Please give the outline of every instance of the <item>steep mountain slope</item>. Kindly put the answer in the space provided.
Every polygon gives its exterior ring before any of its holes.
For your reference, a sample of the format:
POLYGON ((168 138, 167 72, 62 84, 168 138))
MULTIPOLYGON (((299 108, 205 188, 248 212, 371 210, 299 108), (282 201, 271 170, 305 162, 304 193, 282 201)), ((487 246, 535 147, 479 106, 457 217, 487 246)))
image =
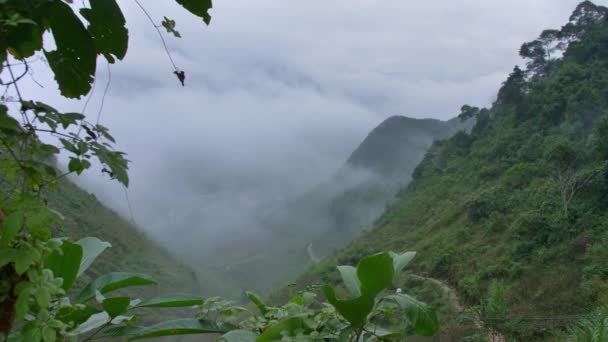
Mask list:
POLYGON ((200 286, 196 274, 188 267, 181 263, 156 242, 152 240, 144 233, 98 201, 95 196, 83 190, 70 181, 62 180, 56 190, 48 194, 49 206, 61 212, 66 218, 63 232, 56 232, 58 236, 67 235, 75 239, 90 236, 94 236, 111 243, 112 247, 105 251, 81 279, 81 283, 85 283, 105 273, 118 271, 144 273, 149 275, 159 282, 159 286, 144 289, 141 293, 148 295, 160 293, 192 291, 196 293, 205 292, 213 293, 214 289, 208 284, 200 286))
MULTIPOLYGON (((443 280, 457 290, 468 306, 478 309, 484 325, 509 337, 524 341, 545 340, 597 306, 608 305, 608 163, 608 10, 586 1, 579 5, 567 24, 560 30, 547 30, 535 41, 523 45, 521 55, 530 61, 525 71, 516 68, 503 85, 492 108, 463 111, 463 117, 475 116, 478 121, 470 134, 461 132, 449 139, 435 143, 413 173, 413 180, 399 195, 399 199, 375 224, 373 229, 333 256, 316 265, 298 279, 298 286, 338 280, 335 264, 353 264, 364 255, 383 250, 412 250, 420 252, 413 264, 413 273, 443 280), (563 49, 563 57, 556 59, 551 57, 559 49, 563 49)), ((443 307, 442 336, 451 340, 463 340, 474 327, 463 328, 460 317, 443 307)), ((409 277, 394 285, 406 288, 413 285, 413 292, 432 285, 409 277)), ((436 293, 425 299, 436 304, 438 298, 436 293)))
POLYGON ((444 138, 468 126, 458 120, 444 121, 429 119, 415 119, 399 116, 394 116, 386 120, 373 130, 353 153, 342 168, 331 178, 278 210, 260 225, 267 227, 266 232, 249 238, 247 246, 242 247, 230 258, 224 257, 211 267, 215 272, 226 275, 229 283, 244 284, 259 292, 267 291, 300 272, 314 259, 327 255, 350 241, 377 218, 394 197, 400 186, 408 182, 415 167, 434 140, 444 138))
POLYGON ((454 119, 447 121, 442 121, 434 119, 417 119, 401 116, 394 116, 385 120, 370 133, 351 155, 346 166, 365 169, 389 179, 404 182, 410 177, 414 165, 413 160, 419 160, 423 157, 425 152, 435 140, 446 138, 459 130, 467 128, 467 126, 460 123, 459 119, 454 119))

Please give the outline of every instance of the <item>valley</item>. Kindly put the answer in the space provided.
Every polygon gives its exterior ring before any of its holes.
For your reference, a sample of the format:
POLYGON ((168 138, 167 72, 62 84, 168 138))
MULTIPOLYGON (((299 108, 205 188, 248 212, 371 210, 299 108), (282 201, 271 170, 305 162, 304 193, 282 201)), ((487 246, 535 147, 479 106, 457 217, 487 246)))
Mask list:
MULTIPOLYGON (((502 4, 465 2, 442 4, 442 11, 426 5, 385 4, 374 9, 368 4, 324 4, 326 13, 318 13, 319 3, 282 5, 236 3, 217 6, 236 15, 208 29, 208 53, 192 49, 201 42, 189 35, 180 49, 170 40, 194 31, 190 16, 159 20, 139 1, 131 8, 114 0, 90 1, 31 0, 31 8, 16 0, 0 1, 0 159, 0 340, 37 342, 153 339, 239 342, 306 341, 563 341, 600 342, 608 338, 608 7, 591 1, 502 4), (144 13, 170 64, 174 90, 155 74, 158 52, 145 46, 149 37, 129 15, 134 8, 144 13), (100 123, 104 112, 134 115, 106 120, 117 128, 116 138, 100 123), (125 58, 128 45, 141 57, 123 68, 110 66, 125 58), (57 102, 57 107, 26 98, 32 93, 57 102), (98 105, 95 117, 85 112, 91 100, 98 105), (100 77, 98 60, 107 62, 107 73, 100 77), (56 94, 44 86, 50 81, 59 86, 56 94), (226 22, 239 26, 239 40, 226 22), (100 98, 96 82, 107 81, 100 98), (127 27, 123 11, 135 25, 127 27), (509 50, 517 57, 500 59, 509 50), (41 69, 41 83, 33 77, 41 69), (476 18, 457 23, 454 18, 476 18)), ((212 1, 177 0, 166 8, 151 4, 153 10, 185 11, 207 27, 211 22, 212 1)))

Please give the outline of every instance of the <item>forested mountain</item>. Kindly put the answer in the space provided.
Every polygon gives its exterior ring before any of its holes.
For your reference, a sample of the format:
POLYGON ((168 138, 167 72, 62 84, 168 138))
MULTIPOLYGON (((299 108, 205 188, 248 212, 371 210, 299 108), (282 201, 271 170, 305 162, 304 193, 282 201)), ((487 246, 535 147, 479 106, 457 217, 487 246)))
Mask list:
MULTIPOLYGON (((478 313, 483 324, 505 336, 524 341, 553 339, 560 331, 597 306, 608 305, 608 158, 608 9, 586 1, 577 7, 567 24, 560 29, 543 31, 539 38, 523 45, 520 52, 527 62, 526 69, 516 67, 500 89, 491 108, 463 107, 461 119, 476 117, 476 123, 470 133, 460 132, 448 139, 435 142, 415 170, 411 183, 399 193, 398 199, 365 234, 341 251, 312 268, 298 279, 299 286, 339 279, 334 267, 338 264, 353 264, 366 254, 387 250, 418 250, 412 275, 395 286, 406 288, 413 286, 428 302, 443 296, 433 283, 419 280, 421 276, 440 280, 453 287, 471 310, 478 313)), ((464 329, 463 317, 444 307, 442 322, 442 337, 460 340, 475 333, 475 323, 464 329)), ((451 302, 444 296, 440 301, 445 306, 451 302)))
POLYGON ((246 284, 249 289, 265 292, 301 272, 310 263, 333 252, 355 238, 379 216, 396 194, 399 188, 408 182, 415 167, 435 140, 445 138, 460 130, 469 128, 471 124, 461 122, 457 119, 446 121, 430 119, 416 119, 399 116, 394 116, 385 120, 368 135, 334 176, 277 210, 260 224, 265 230, 247 239, 247 243, 231 253, 230 257, 223 255, 211 269, 217 276, 224 277, 226 282, 237 284, 246 284))

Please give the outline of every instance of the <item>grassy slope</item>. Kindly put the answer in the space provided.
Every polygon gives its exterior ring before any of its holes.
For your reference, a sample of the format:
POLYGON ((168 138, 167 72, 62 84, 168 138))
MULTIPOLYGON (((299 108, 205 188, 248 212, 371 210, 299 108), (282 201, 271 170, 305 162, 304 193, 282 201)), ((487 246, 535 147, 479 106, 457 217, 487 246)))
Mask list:
MULTIPOLYGON (((188 292, 197 294, 214 295, 218 292, 219 286, 213 286, 202 278, 199 284, 199 279, 193 270, 182 263, 144 233, 98 201, 94 195, 88 193, 69 181, 62 181, 55 192, 49 194, 49 206, 61 212, 66 218, 63 232, 56 232, 58 236, 66 235, 76 239, 88 236, 94 236, 111 243, 112 247, 105 251, 79 280, 78 287, 81 287, 97 277, 106 273, 115 271, 142 273, 150 275, 158 282, 158 286, 150 286, 130 289, 126 292, 145 298, 156 295, 174 292, 188 292)), ((175 316, 175 311, 166 311, 151 310, 143 315, 145 321, 152 321, 175 316)))
MULTIPOLYGON (((413 265, 413 272, 444 280, 456 288, 469 305, 484 305, 490 282, 499 281, 507 286, 507 319, 494 320, 486 316, 486 323, 511 336, 524 340, 547 339, 550 331, 569 324, 596 305, 608 305, 608 186, 607 154, 597 152, 598 145, 606 146, 607 136, 593 135, 591 128, 597 119, 602 125, 608 125, 608 25, 605 20, 578 43, 571 44, 563 59, 553 62, 546 73, 524 83, 517 96, 506 95, 505 89, 515 86, 514 80, 505 84, 496 104, 470 134, 461 134, 433 146, 414 173, 414 180, 400 195, 400 201, 384 214, 372 230, 338 253, 315 266, 298 279, 299 285, 338 281, 335 264, 353 264, 364 255, 383 250, 414 250, 420 252, 413 265), (559 189, 558 174, 575 170, 580 180, 591 173, 595 175, 572 200, 568 216, 564 214, 559 189), (561 150, 566 156, 556 158, 561 150)), ((458 328, 457 319, 442 305, 443 334, 457 340, 468 333, 458 328)), ((425 299, 436 302, 438 296, 430 294, 425 299)))

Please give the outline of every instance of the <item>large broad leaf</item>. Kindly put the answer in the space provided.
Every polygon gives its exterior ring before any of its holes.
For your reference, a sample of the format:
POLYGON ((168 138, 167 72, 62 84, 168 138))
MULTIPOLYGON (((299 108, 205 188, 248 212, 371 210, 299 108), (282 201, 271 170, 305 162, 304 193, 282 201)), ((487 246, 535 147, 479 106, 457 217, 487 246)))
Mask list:
POLYGON ((61 251, 56 250, 50 255, 46 261, 45 267, 53 271, 54 276, 63 278, 62 288, 67 291, 72 287, 78 275, 83 255, 83 248, 78 244, 67 241, 63 241, 61 248, 61 251))
POLYGON ((10 131, 12 133, 17 132, 21 132, 21 127, 18 121, 8 114, 8 109, 9 108, 4 105, 0 105, 0 130, 10 131))
MULTIPOLYGON (((23 226, 24 218, 24 213, 21 211, 17 211, 5 217, 0 226, 1 227, 0 234, 0 247, 7 247, 12 245, 14 239, 17 235, 23 226)), ((0 130, 2 127, 2 118, 0 113, 0 130)), ((0 112, 2 108, 0 105, 0 112)))
POLYGON ((438 320, 435 311, 425 304, 407 295, 401 294, 399 295, 387 296, 386 299, 395 301, 404 311, 408 321, 414 328, 417 335, 424 336, 434 336, 438 329, 438 320))
POLYGON ((255 334, 248 330, 233 330, 223 335, 219 340, 219 341, 228 342, 255 342, 255 339, 259 336, 255 334))
POLYGON ((181 294, 171 294, 163 295, 144 301, 137 305, 137 307, 185 307, 197 305, 202 305, 205 300, 201 297, 196 295, 186 294, 181 294))
POLYGON ((131 297, 115 297, 111 298, 107 298, 102 302, 102 306, 106 312, 110 315, 111 318, 115 318, 125 312, 129 307, 131 301, 131 297))
POLYGON ((39 261, 42 257, 42 255, 38 249, 32 248, 25 248, 19 250, 14 259, 15 263, 15 270, 18 275, 25 273, 32 264, 39 261))
POLYGON ((111 244, 94 237, 86 237, 76 242, 81 246, 83 250, 83 256, 80 265, 78 273, 78 277, 84 273, 92 264, 97 257, 107 248, 111 247, 111 244))
POLYGON ((337 266, 338 269, 341 275, 343 281, 346 287, 349 291, 353 297, 359 297, 361 294, 360 286, 360 282, 357 276, 357 269, 351 266, 337 266))
POLYGON ((89 23, 88 30, 94 41, 95 47, 98 54, 103 54, 109 63, 114 63, 114 56, 119 59, 122 60, 126 54, 128 46, 128 31, 125 26, 126 22, 122 12, 115 0, 89 0, 90 8, 84 8, 79 11, 82 15, 89 23))
POLYGON ((89 92, 93 81, 96 67, 96 53, 94 44, 88 32, 70 6, 61 1, 52 1, 45 7, 46 17, 56 45, 56 51, 45 51, 45 55, 58 83, 62 95, 69 98, 77 98, 89 92))
POLYGON ((361 294, 374 297, 391 284, 394 274, 393 258, 387 252, 364 257, 359 263, 357 267, 357 276, 361 285, 361 294))
POLYGON ((396 340, 402 337, 404 333, 400 331, 390 331, 379 326, 370 324, 371 325, 366 326, 366 330, 370 332, 374 336, 380 338, 384 341, 385 340, 396 340))
POLYGON ((268 312, 268 309, 265 303, 255 294, 251 292, 247 291, 246 294, 249 299, 254 303, 260 312, 264 315, 268 312))
POLYGON ((142 274, 119 272, 112 273, 109 273, 98 278, 87 286, 77 297, 76 302, 82 303, 94 298, 97 291, 103 294, 112 291, 125 287, 147 285, 156 284, 156 282, 146 275, 142 274))
POLYGON ((164 322, 148 327, 143 328, 133 334, 130 340, 146 339, 167 336, 194 334, 223 333, 227 332, 211 322, 201 321, 194 319, 179 319, 164 322))
POLYGON ((204 22, 208 25, 210 24, 211 17, 208 12, 212 7, 212 0, 176 0, 177 2, 193 14, 203 18, 204 22))
POLYGON ((374 296, 364 295, 354 299, 348 300, 341 300, 337 298, 334 289, 327 285, 323 287, 323 291, 328 301, 335 307, 339 314, 352 324, 354 327, 358 328, 364 325, 370 312, 372 311, 374 304, 374 296))
POLYGON ((267 328, 261 335, 256 338, 255 342, 265 342, 270 341, 281 340, 284 332, 287 332, 289 336, 293 336, 297 330, 305 330, 305 327, 303 319, 298 317, 290 317, 292 318, 287 318, 280 321, 274 325, 267 328))
POLYGON ((136 326, 112 326, 114 327, 107 328, 97 335, 99 339, 107 339, 119 337, 126 337, 135 335, 139 333, 144 328, 136 326))
POLYGON ((59 310, 57 318, 64 322, 71 322, 76 325, 80 325, 89 319, 93 315, 101 312, 102 311, 88 304, 84 304, 86 305, 81 305, 65 307, 59 310))
POLYGON ((6 44, 8 48, 9 53, 16 58, 21 60, 28 57, 31 57, 34 53, 42 48, 42 33, 41 27, 34 22, 30 23, 22 23, 13 28, 8 35, 5 36, 7 40, 6 44))
POLYGON ((257 337, 258 336, 254 333, 250 331, 246 330, 234 330, 229 332, 221 337, 220 341, 229 342, 255 342, 257 337))
POLYGON ((397 254, 393 252, 390 252, 390 254, 393 259, 394 273, 397 274, 407 266, 415 256, 417 254, 414 252, 408 252, 401 254, 397 254))
POLYGON ((107 312, 103 311, 103 312, 96 313, 92 315, 84 322, 77 327, 77 329, 81 334, 97 329, 110 322, 111 318, 107 312))
POLYGON ((17 250, 10 248, 3 248, 5 249, 0 248, 0 268, 14 261, 16 256, 17 256, 18 252, 17 250))

